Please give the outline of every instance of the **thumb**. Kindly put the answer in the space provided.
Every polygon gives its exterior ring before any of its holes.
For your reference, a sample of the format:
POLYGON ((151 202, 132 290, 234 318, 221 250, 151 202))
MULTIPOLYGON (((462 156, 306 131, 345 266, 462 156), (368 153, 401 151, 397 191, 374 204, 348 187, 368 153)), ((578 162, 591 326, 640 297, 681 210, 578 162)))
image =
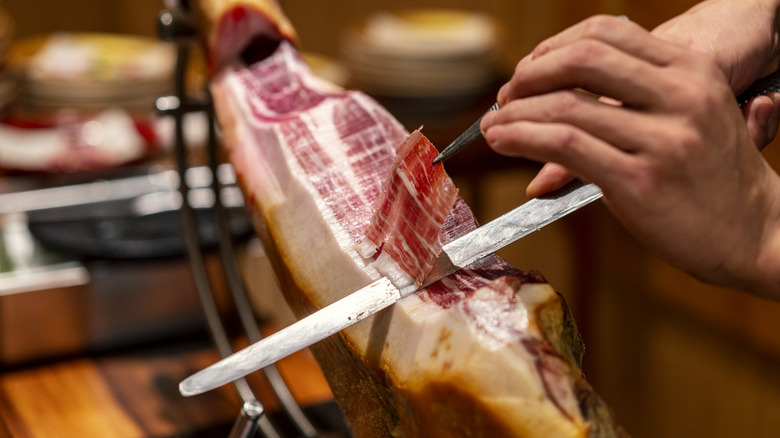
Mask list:
POLYGON ((533 198, 538 197, 558 189, 564 186, 569 182, 574 179, 574 175, 563 166, 553 162, 547 162, 542 168, 533 180, 529 184, 526 189, 526 193, 529 198, 533 198))
POLYGON ((780 93, 771 93, 767 96, 760 96, 750 101, 743 109, 743 114, 746 120, 749 133, 751 137, 758 147, 762 149, 775 138, 780 122, 780 93))

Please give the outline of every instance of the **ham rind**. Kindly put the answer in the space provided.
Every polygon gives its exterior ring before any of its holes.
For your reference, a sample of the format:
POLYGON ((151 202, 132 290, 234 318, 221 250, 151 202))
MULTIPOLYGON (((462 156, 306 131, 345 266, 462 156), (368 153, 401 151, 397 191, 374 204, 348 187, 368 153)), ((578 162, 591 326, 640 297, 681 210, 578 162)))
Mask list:
POLYGON ((412 292, 420 286, 432 263, 441 250, 440 236, 443 225, 457 197, 457 190, 441 164, 431 165, 438 152, 420 130, 416 130, 398 147, 393 164, 382 186, 382 192, 373 209, 373 215, 363 241, 355 248, 363 258, 372 260, 371 264, 405 294, 412 292))
MULTIPOLYGON (((578 369, 583 347, 563 300, 537 272, 522 273, 493 255, 400 301, 395 305, 311 347, 355 437, 554 437, 609 437, 623 434, 578 369)), ((226 147, 247 200, 247 205, 291 308, 300 318, 378 279, 381 274, 356 251, 370 227, 396 152, 409 136, 402 126, 376 102, 360 92, 340 90, 310 74, 290 44, 283 42, 271 57, 250 66, 232 65, 213 77, 212 92, 226 147)), ((458 197, 442 228, 439 240, 442 244, 476 227, 467 205, 458 197)))
POLYGON ((298 39, 294 28, 274 0, 191 0, 198 28, 207 49, 207 61, 212 71, 216 71, 234 59, 249 52, 249 57, 263 57, 274 50, 279 41, 284 40, 294 42, 298 39))

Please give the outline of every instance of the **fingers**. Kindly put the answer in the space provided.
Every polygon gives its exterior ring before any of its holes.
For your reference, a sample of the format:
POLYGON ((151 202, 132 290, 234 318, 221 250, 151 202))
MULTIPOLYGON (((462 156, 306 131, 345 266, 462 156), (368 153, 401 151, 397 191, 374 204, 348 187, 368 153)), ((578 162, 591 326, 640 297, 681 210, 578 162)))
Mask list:
POLYGON ((582 130, 575 126, 562 123, 544 123, 521 120, 506 124, 493 125, 485 132, 484 136, 493 149, 507 156, 520 156, 542 162, 550 161, 555 162, 569 169, 574 173, 600 186, 614 184, 627 177, 625 170, 631 168, 629 155, 582 130))
MULTIPOLYGON (((645 139, 654 134, 655 128, 647 122, 646 116, 635 111, 598 100, 581 92, 569 91, 558 91, 543 95, 530 97, 525 99, 511 101, 497 111, 492 111, 484 116, 480 125, 484 134, 494 125, 504 125, 523 120, 544 123, 563 123, 572 125, 624 151, 635 151, 646 146, 645 139)), ((496 149, 503 153, 511 153, 511 151, 496 149)))
POLYGON ((512 100, 566 88, 582 88, 596 94, 609 96, 635 107, 644 107, 652 104, 659 83, 663 85, 666 76, 661 68, 680 58, 682 49, 652 36, 638 25, 615 17, 599 16, 584 21, 541 43, 530 56, 520 62, 511 81, 499 91, 498 101, 503 105, 512 100))
POLYGON ((639 25, 621 17, 606 15, 597 15, 582 21, 549 38, 538 45, 531 53, 532 59, 536 59, 550 52, 582 39, 595 39, 615 47, 647 62, 657 65, 664 65, 670 63, 678 54, 666 50, 666 45, 654 38, 650 37, 648 32, 639 25))
POLYGON ((747 104, 743 109, 743 114, 746 120, 749 134, 757 146, 761 149, 771 142, 776 136, 780 122, 780 93, 770 93, 770 96, 761 96, 754 99, 747 104))
POLYGON ((607 96, 618 100, 631 107, 645 108, 656 104, 658 93, 653 85, 666 81, 662 70, 600 41, 589 39, 580 40, 532 61, 517 69, 509 83, 500 89, 499 102, 505 105, 513 100, 560 90, 581 89, 600 96, 607 96))
POLYGON ((556 163, 547 162, 529 184, 526 189, 526 195, 530 198, 535 198, 546 194, 561 188, 574 179, 575 177, 568 169, 556 163))

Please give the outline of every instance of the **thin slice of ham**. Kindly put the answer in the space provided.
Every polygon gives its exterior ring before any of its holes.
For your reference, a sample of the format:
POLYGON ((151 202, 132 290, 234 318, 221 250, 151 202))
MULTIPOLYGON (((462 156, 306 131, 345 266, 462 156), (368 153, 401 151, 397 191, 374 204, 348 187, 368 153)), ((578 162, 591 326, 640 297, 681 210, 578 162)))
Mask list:
POLYGON ((442 247, 439 238, 444 223, 457 197, 457 190, 441 165, 430 165, 437 154, 437 149, 417 129, 398 147, 393 164, 382 186, 382 192, 373 209, 373 216, 365 234, 365 239, 355 247, 363 258, 372 260, 373 267, 390 280, 404 295, 413 291, 422 285, 422 281, 442 247))
MULTIPOLYGON (((583 437, 620 436, 622 432, 578 370, 583 347, 563 300, 537 272, 522 273, 493 255, 397 303, 392 307, 312 347, 355 437, 405 436, 409 437, 464 436, 583 437)), ((366 249, 386 253, 396 233, 381 230, 395 213, 382 213, 383 188, 399 185, 393 182, 396 150, 423 138, 420 132, 411 135, 378 104, 360 92, 339 90, 311 75, 291 45, 283 42, 271 57, 250 66, 234 65, 215 75, 212 85, 217 115, 250 212, 292 308, 300 317, 372 282, 383 274, 355 249, 374 227, 378 230, 366 249)), ((457 198, 437 239, 443 243, 476 227, 466 203, 457 198)), ((408 170, 414 176, 421 170, 408 170)))

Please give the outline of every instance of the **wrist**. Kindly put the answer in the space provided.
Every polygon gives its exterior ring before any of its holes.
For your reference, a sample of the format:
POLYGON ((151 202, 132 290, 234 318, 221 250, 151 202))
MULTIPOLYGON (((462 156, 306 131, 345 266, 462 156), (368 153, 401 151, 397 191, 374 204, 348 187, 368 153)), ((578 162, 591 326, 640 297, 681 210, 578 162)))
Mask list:
POLYGON ((767 191, 770 195, 769 204, 763 224, 764 233, 759 243, 759 248, 756 254, 754 269, 754 275, 747 287, 747 291, 772 300, 780 301, 780 177, 773 173, 772 184, 767 186, 775 189, 767 191))

